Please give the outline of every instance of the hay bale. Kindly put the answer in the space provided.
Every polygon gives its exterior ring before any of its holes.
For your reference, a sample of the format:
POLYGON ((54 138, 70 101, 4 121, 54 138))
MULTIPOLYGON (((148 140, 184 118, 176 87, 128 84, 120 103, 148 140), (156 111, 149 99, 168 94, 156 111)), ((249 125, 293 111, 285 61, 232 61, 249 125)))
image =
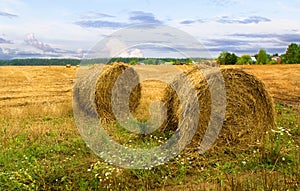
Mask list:
POLYGON ((95 102, 98 115, 101 122, 111 122, 116 120, 116 113, 113 112, 113 107, 112 101, 118 108, 118 116, 126 116, 130 113, 134 113, 139 103, 141 95, 141 88, 139 82, 139 76, 131 66, 120 63, 116 63, 113 65, 104 67, 103 70, 97 80, 95 91, 95 102), (114 94, 117 94, 114 100, 113 98, 114 94), (129 100, 125 98, 129 96, 129 100), (128 102, 129 104, 129 112, 128 109, 128 102))
POLYGON ((98 77, 101 73, 102 69, 104 66, 100 64, 98 68, 98 66, 88 67, 85 66, 79 69, 77 73, 73 89, 73 107, 74 113, 76 113, 80 114, 85 117, 97 118, 97 114, 95 102, 95 92, 96 82, 98 78, 98 77))
POLYGON ((112 101, 115 101, 121 113, 116 113, 119 115, 126 114, 126 116, 130 113, 134 115, 141 96, 141 88, 139 82, 139 78, 133 68, 128 65, 119 63, 112 65, 114 66, 98 64, 91 67, 81 67, 77 74, 77 75, 73 90, 73 110, 83 116, 93 118, 99 118, 103 124, 112 122, 116 119, 115 114, 112 109, 112 101), (129 101, 129 109, 125 107, 129 101), (122 98, 127 96, 129 97, 128 100, 122 98), (118 90, 117 92, 113 92, 114 89, 118 90), (113 96, 113 94, 117 94, 117 96, 113 96), (132 86, 134 87, 131 92, 132 86), (111 99, 115 97, 115 100, 111 99))
MULTIPOLYGON (((222 69, 221 72, 223 76, 226 90, 226 112, 224 122, 220 133, 210 152, 217 151, 223 151, 227 149, 236 149, 237 147, 241 149, 247 149, 252 146, 258 146, 265 141, 266 131, 270 130, 275 125, 274 118, 274 113, 273 102, 264 85, 258 78, 243 71, 238 69, 222 69)), ((184 92, 188 91, 185 86, 185 82, 182 79, 184 74, 192 82, 197 94, 198 101, 200 109, 198 125, 198 128, 192 141, 186 149, 193 152, 199 150, 199 146, 204 135, 210 120, 212 99, 207 81, 204 75, 198 67, 198 65, 180 75, 173 81, 171 85, 166 88, 164 98, 163 100, 167 107, 167 119, 163 125, 163 130, 168 131, 175 131, 177 128, 180 121, 183 120, 181 116, 182 108, 185 108, 180 103, 179 98, 174 90, 175 88, 179 92, 184 92)), ((213 72, 208 75, 208 79, 213 81, 217 74, 213 72)), ((188 129, 179 129, 179 131, 188 131, 188 129)))
POLYGON ((66 68, 71 68, 71 66, 72 65, 68 64, 67 63, 66 68))

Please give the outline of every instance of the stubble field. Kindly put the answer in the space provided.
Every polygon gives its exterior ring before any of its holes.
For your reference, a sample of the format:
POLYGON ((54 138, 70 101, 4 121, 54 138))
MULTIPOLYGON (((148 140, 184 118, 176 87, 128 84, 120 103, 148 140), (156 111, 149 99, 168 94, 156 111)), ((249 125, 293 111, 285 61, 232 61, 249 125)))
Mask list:
MULTIPOLYGON (((5 66, 7 67, 0 67, 0 80, 1 84, 0 93, 0 108, 15 108, 27 106, 38 105, 42 106, 51 104, 51 106, 63 104, 71 104, 72 100, 72 91, 74 79, 76 74, 77 68, 67 68, 59 66, 41 66, 33 67, 29 66, 17 67, 5 66)), ((300 65, 265 65, 261 66, 253 65, 247 66, 221 66, 224 68, 242 68, 247 72, 255 75, 264 82, 269 92, 276 102, 280 102, 293 105, 299 106, 300 98, 300 65)), ((168 80, 168 71, 169 67, 162 67, 158 68, 154 66, 135 66, 144 76, 154 79, 157 78, 168 80)), ((160 87, 147 87, 143 88, 148 90, 151 97, 151 92, 158 92, 160 87)))
MULTIPOLYGON (((213 189, 248 190, 296 189, 300 187, 299 166, 300 122, 300 65, 267 65, 261 66, 254 65, 250 66, 221 66, 225 67, 238 67, 256 76, 264 82, 275 103, 277 128, 272 131, 269 142, 259 150, 238 153, 233 160, 226 155, 214 156, 204 156, 199 159, 191 159, 179 156, 165 165, 151 170, 125 170, 106 163, 96 156, 83 142, 78 132, 74 121, 72 109, 72 89, 78 68, 74 67, 70 68, 55 66, 33 67, 29 66, 17 67, 6 66, 0 68, 0 183, 0 190, 10 190, 14 189, 29 190, 121 190, 201 190, 213 189)), ((138 115, 149 117, 147 109, 150 102, 156 99, 161 99, 163 83, 154 81, 150 83, 142 84, 142 100, 138 110, 138 115)), ((147 78, 154 79, 159 76, 169 80, 168 67, 146 66, 135 66, 137 70, 147 78)))

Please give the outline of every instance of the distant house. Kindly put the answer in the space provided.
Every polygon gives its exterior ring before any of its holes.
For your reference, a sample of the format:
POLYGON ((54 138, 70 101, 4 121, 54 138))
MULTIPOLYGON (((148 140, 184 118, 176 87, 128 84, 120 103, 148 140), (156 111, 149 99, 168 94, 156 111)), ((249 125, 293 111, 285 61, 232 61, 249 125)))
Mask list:
POLYGON ((276 61, 278 65, 279 64, 280 64, 282 60, 281 59, 279 56, 276 56, 272 57, 272 60, 276 61))
POLYGON ((253 55, 251 58, 251 62, 255 62, 253 63, 257 62, 257 60, 253 55))

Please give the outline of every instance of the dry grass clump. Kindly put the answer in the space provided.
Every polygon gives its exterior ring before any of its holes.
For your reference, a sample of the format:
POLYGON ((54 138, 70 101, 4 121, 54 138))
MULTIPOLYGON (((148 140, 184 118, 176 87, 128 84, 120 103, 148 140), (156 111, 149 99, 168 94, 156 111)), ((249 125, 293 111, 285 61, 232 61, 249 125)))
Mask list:
MULTIPOLYGON (((226 112, 224 122, 220 133, 214 145, 212 150, 224 150, 225 147, 230 148, 238 148, 246 149, 252 146, 257 146, 264 142, 266 133, 269 130, 275 125, 274 118, 274 114, 273 101, 266 90, 264 85, 259 79, 254 76, 249 74, 242 70, 236 69, 222 69, 221 74, 223 75, 226 91, 226 112)), ((175 89, 182 93, 190 91, 186 87, 183 75, 187 77, 191 81, 196 92, 200 109, 198 125, 198 128, 194 137, 187 149, 190 150, 198 150, 201 142, 209 123, 211 115, 211 108, 212 104, 211 95, 207 80, 211 80, 213 84, 217 82, 217 73, 213 70, 205 77, 202 71, 196 66, 180 75, 179 75, 165 91, 164 101, 167 107, 167 119, 164 125, 164 130, 170 130, 175 131, 182 120, 193 120, 191 119, 184 119, 181 113, 188 112, 183 110, 184 106, 180 102, 179 98, 174 90, 175 89)), ((185 128, 183 129, 179 129, 179 131, 189 131, 185 128)), ((184 104, 189 103, 184 101, 184 104)))

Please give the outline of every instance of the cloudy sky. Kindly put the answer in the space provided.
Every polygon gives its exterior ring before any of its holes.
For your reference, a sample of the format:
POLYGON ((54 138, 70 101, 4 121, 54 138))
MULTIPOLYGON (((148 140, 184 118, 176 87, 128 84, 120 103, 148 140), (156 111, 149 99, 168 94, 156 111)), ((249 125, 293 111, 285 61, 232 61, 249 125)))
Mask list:
MULTIPOLYGON (((261 48, 265 48, 268 53, 283 53, 288 45, 293 42, 300 43, 300 0, 198 0, 200 1, 190 0, 179 1, 169 0, 106 0, 72 1, 68 0, 60 1, 56 0, 48 1, 26 0, 0 0, 0 59, 35 57, 43 57, 80 58, 84 55, 98 42, 115 32, 138 24, 144 24, 167 25, 184 31, 199 41, 202 45, 208 49, 212 56, 216 56, 222 51, 236 52, 239 56, 245 53, 254 54, 261 48)), ((145 55, 138 49, 131 51, 140 55, 145 55)))

